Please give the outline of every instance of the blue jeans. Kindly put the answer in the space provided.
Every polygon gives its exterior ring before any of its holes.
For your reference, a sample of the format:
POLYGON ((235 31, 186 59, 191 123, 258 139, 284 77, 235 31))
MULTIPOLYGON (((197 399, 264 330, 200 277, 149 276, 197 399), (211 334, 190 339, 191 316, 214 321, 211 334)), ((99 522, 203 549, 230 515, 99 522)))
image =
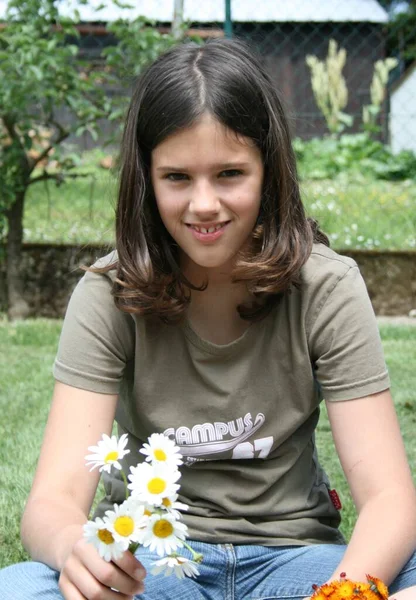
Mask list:
MULTIPOLYGON (((144 594, 135 597, 139 600, 300 600, 312 594, 312 583, 321 584, 331 576, 340 561, 345 550, 345 545, 324 545, 273 547, 264 547, 251 545, 209 544, 198 542, 191 542, 193 549, 204 554, 204 560, 200 567, 200 576, 195 579, 178 580, 174 575, 166 577, 162 574, 155 576, 150 575, 151 564, 158 556, 141 547, 136 554, 148 572, 145 582, 146 589, 144 594)), ((15 565, 0 571, 0 600, 62 600, 58 585, 59 573, 40 563, 29 562, 15 565)), ((416 553, 405 566, 389 589, 393 593, 416 584, 416 553)), ((191 556, 184 550, 183 555, 191 556)))

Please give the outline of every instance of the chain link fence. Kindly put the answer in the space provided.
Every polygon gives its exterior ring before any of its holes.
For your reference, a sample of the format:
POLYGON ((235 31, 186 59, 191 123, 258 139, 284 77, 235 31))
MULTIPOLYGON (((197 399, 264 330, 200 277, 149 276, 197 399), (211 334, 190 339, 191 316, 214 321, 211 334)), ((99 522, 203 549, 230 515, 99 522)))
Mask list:
MULTIPOLYGON (((307 64, 307 56, 315 56, 323 62, 327 57, 330 39, 336 41, 338 50, 345 49, 346 59, 342 72, 348 93, 347 104, 342 110, 354 120, 347 132, 356 132, 362 128, 363 107, 372 104, 371 88, 375 63, 393 55, 397 60, 396 66, 390 70, 384 96, 377 117, 378 137, 396 152, 406 149, 416 152, 416 63, 406 52, 408 45, 414 44, 413 34, 394 21, 394 10, 390 13, 376 0, 268 0, 208 0, 202 3, 197 0, 183 0, 183 18, 191 33, 197 33, 203 40, 230 35, 249 41, 258 51, 284 101, 290 119, 293 135, 305 140, 328 134, 327 122, 317 105, 311 85, 311 71, 307 64)), ((174 11, 174 0, 132 0, 133 9, 107 8, 95 14, 88 8, 81 8, 80 43, 81 56, 89 62, 100 61, 102 49, 118 42, 106 29, 106 24, 118 18, 132 19, 140 15, 150 18, 161 32, 170 32, 174 11)), ((94 144, 86 135, 81 142, 86 149, 94 144)), ((394 9, 394 1, 384 3, 394 9)), ((103 137, 110 131, 104 130, 103 137)), ((402 9, 407 7, 401 2, 402 9)))

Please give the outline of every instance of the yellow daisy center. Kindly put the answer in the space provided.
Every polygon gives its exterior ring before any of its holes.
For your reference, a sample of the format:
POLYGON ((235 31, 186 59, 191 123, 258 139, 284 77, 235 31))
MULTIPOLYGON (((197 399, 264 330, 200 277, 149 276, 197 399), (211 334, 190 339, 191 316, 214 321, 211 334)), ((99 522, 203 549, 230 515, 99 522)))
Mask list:
POLYGON ((119 455, 117 451, 112 451, 108 453, 104 459, 104 462, 107 463, 117 460, 119 455))
POLYGON ((114 539, 111 533, 111 532, 106 529, 99 529, 97 533, 98 538, 104 543, 108 545, 112 544, 114 541, 114 539))
POLYGON ((148 491, 153 494, 161 494, 166 488, 166 483, 163 479, 156 477, 148 481, 147 488, 148 486, 148 491))
POLYGON ((114 522, 114 528, 116 532, 120 535, 124 537, 128 537, 133 533, 134 529, 134 521, 131 517, 127 516, 122 516, 117 518, 114 522))
POLYGON ((153 532, 156 537, 163 538, 169 537, 173 532, 174 530, 172 524, 168 521, 164 519, 157 520, 153 527, 153 532))
POLYGON ((171 501, 167 498, 164 498, 162 502, 162 505, 166 507, 170 507, 172 505, 171 501))
POLYGON ((154 451, 154 455, 157 461, 166 461, 167 457, 166 453, 161 449, 157 449, 154 451))
POLYGON ((147 516, 151 516, 152 514, 152 512, 150 510, 146 509, 144 511, 144 515, 147 516))

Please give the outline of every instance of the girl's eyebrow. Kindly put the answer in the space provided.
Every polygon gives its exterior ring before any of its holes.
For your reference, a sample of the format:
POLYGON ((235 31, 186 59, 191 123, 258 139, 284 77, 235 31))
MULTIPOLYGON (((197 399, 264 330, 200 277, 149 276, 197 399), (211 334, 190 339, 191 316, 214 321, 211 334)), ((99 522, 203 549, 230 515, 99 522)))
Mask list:
MULTIPOLYGON (((220 163, 214 164, 210 167, 214 170, 224 170, 229 169, 244 168, 248 167, 250 163, 246 162, 238 162, 236 163, 220 163)), ((189 169, 185 167, 171 166, 165 165, 167 166, 161 166, 156 168, 156 171, 172 171, 181 172, 189 170, 189 169)))

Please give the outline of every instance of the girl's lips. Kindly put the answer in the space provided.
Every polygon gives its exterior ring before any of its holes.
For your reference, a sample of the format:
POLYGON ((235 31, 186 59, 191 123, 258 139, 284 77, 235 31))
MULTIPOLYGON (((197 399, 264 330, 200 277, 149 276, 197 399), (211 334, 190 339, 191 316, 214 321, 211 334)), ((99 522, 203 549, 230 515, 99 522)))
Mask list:
POLYGON ((224 232, 230 221, 227 221, 222 224, 220 228, 212 232, 203 233, 202 231, 198 231, 195 227, 189 224, 186 224, 188 228, 196 239, 203 242, 213 242, 223 235, 224 232))

